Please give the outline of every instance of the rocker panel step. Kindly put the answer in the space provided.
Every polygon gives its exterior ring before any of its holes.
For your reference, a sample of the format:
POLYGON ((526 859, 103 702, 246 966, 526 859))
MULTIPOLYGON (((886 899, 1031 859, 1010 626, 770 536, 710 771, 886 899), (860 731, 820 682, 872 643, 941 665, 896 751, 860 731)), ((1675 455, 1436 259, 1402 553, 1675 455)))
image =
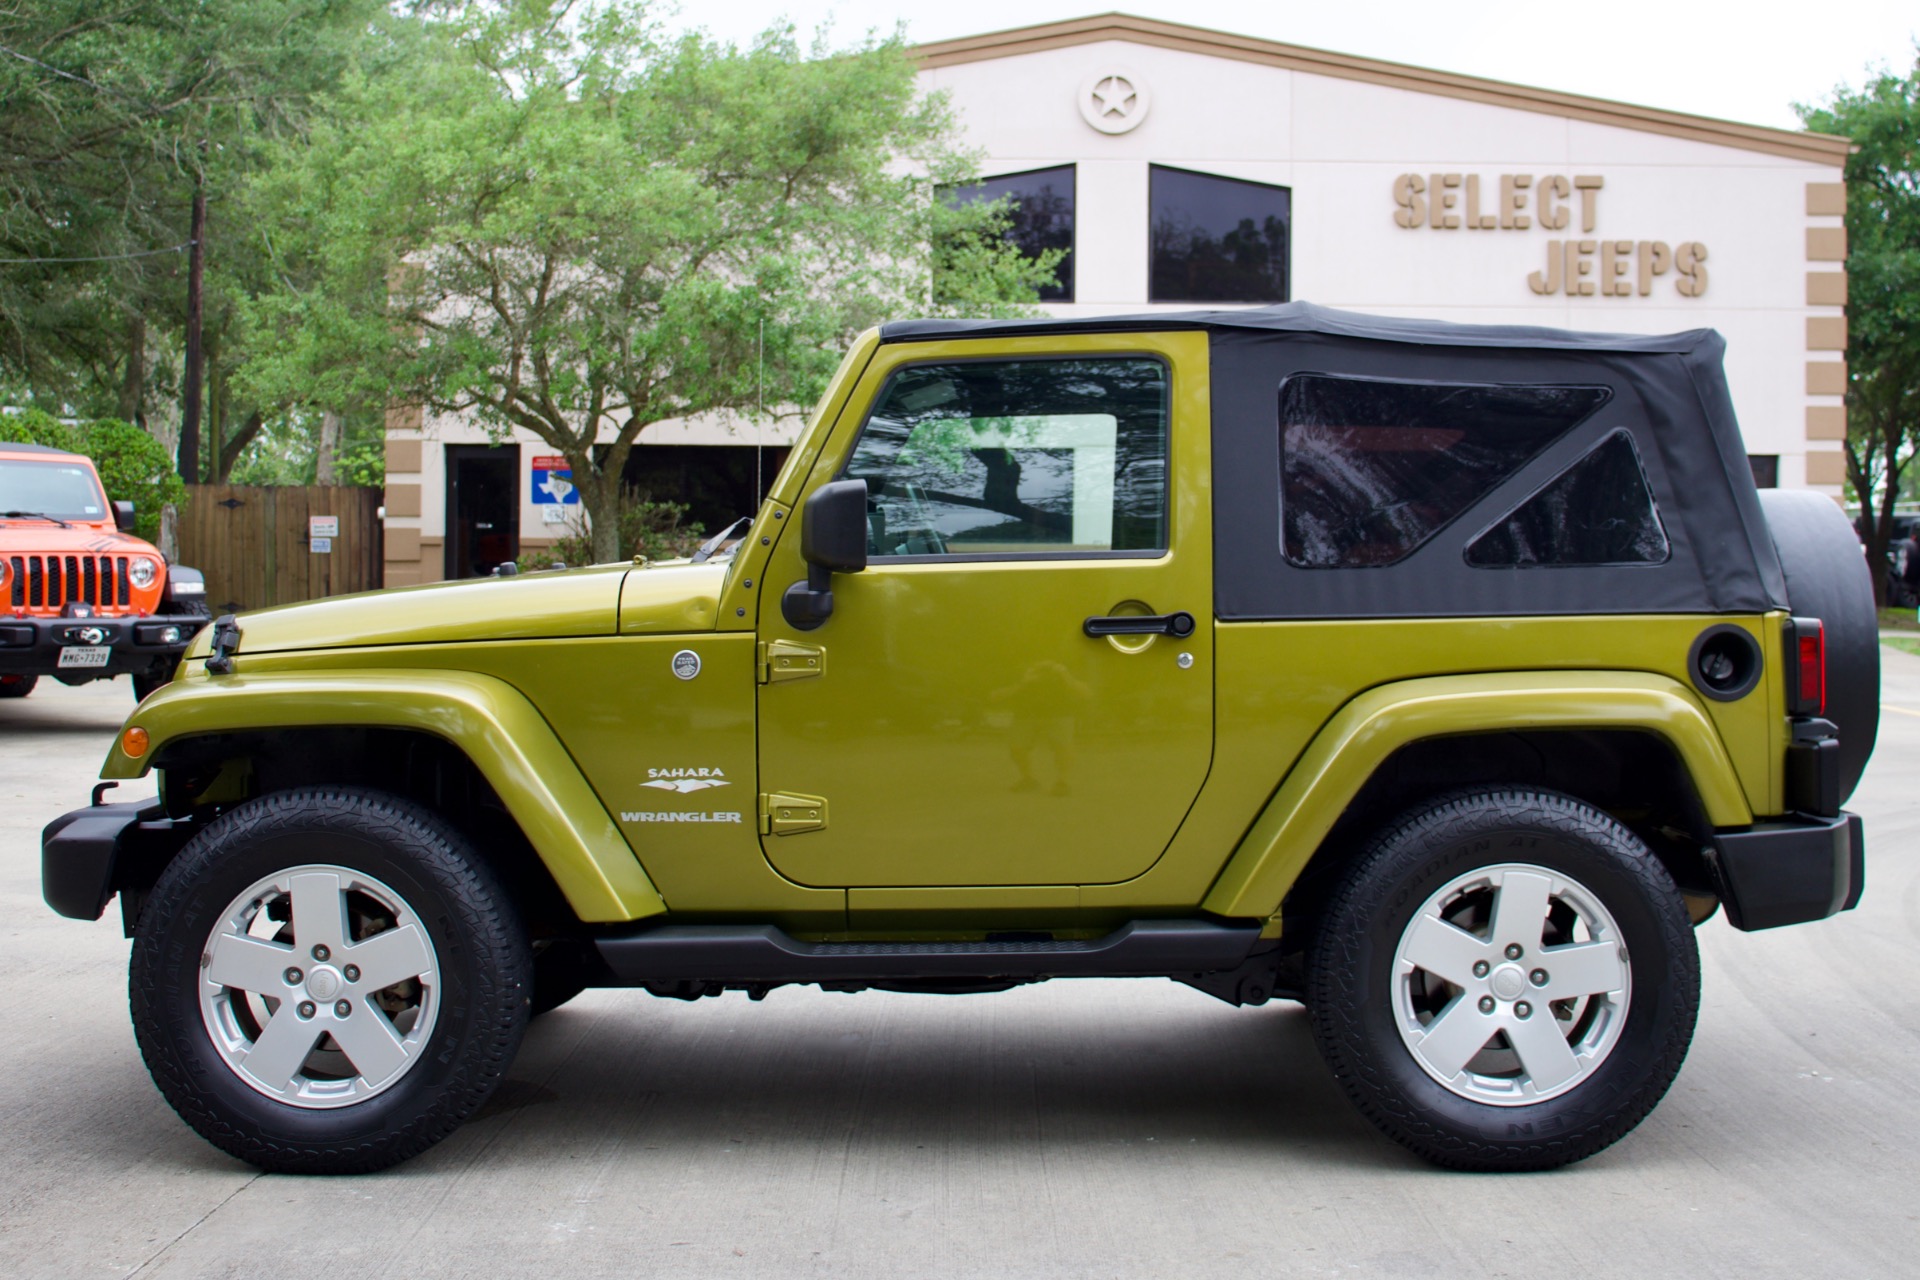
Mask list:
POLYGON ((596 942, 600 955, 619 980, 631 985, 680 981, 735 983, 877 982, 948 978, 1007 979, 1014 978, 1160 976, 1230 970, 1241 964, 1259 940, 1260 924, 1186 920, 1132 921, 1104 938, 1080 941, 810 943, 797 940, 776 927, 764 925, 667 925, 596 942))

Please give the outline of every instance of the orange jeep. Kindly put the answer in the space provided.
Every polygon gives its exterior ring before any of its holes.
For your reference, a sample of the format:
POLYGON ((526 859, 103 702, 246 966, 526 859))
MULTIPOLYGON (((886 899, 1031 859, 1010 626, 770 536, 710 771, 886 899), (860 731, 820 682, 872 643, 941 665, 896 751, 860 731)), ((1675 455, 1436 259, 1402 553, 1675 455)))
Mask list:
POLYGON ((0 443, 0 698, 24 697, 45 674, 71 686, 129 673, 137 699, 166 684, 190 640, 209 617, 203 577, 198 571, 168 564, 154 546, 131 534, 133 503, 109 501, 89 457, 29 443, 0 443))

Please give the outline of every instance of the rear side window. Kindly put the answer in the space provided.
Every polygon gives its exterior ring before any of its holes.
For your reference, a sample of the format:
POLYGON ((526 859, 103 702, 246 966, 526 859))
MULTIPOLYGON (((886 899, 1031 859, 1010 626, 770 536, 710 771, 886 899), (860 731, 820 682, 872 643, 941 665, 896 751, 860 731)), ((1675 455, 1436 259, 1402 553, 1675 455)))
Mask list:
POLYGON ((1631 434, 1616 429, 1579 460, 1474 540, 1466 550, 1467 563, 1479 568, 1664 564, 1670 557, 1670 545, 1631 434))
POLYGON ((1282 382, 1279 395, 1282 548, 1287 562, 1303 568, 1377 567, 1397 563, 1603 405, 1612 395, 1608 387, 1412 383, 1319 374, 1297 374, 1282 382))
POLYGON ((1167 548, 1168 369, 1156 359, 1122 358, 953 362, 908 367, 893 374, 864 427, 843 475, 868 482, 870 553, 874 557, 1063 555, 1110 552, 1154 553, 1167 548))

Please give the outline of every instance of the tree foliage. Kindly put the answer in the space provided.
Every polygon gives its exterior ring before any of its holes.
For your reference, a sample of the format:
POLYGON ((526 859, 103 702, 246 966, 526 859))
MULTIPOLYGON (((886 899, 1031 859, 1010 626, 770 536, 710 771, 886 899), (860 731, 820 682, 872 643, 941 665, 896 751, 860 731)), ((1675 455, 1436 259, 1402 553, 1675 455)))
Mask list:
POLYGON ((498 435, 524 428, 567 457, 591 519, 596 558, 618 555, 622 470, 640 433, 652 423, 708 412, 810 404, 852 333, 891 315, 935 310, 931 273, 939 254, 942 309, 1005 312, 1031 303, 1055 263, 1024 259, 1004 240, 1005 206, 951 208, 933 193, 975 176, 944 101, 918 93, 914 65, 898 38, 803 53, 790 29, 774 29, 743 49, 693 34, 663 39, 639 4, 522 1, 497 7, 463 6, 444 20, 409 29, 406 76, 349 73, 328 117, 283 151, 258 189, 252 216, 282 283, 248 312, 282 340, 248 367, 248 383, 263 400, 321 386, 332 404, 417 403, 436 413, 472 414, 498 435))
POLYGON ((1920 59, 1905 76, 1879 73, 1858 90, 1841 88, 1825 106, 1797 108, 1809 129, 1846 136, 1856 144, 1846 164, 1847 189, 1849 374, 1846 453, 1849 483, 1862 505, 1862 529, 1872 564, 1884 564, 1893 529, 1893 509, 1920 445, 1920 59))

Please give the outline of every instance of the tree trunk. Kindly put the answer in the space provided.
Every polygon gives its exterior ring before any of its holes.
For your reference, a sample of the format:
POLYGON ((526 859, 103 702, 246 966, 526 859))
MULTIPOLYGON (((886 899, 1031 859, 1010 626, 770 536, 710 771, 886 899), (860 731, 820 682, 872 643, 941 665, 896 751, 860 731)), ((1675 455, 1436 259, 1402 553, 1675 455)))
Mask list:
POLYGON ((322 486, 331 486, 337 484, 336 462, 343 435, 343 421, 341 415, 332 410, 325 410, 322 415, 321 424, 316 447, 314 484, 322 486))
POLYGON ((199 457, 199 433, 201 418, 204 251, 206 234, 206 199, 203 183, 196 182, 192 205, 191 229, 182 400, 182 416, 178 455, 178 471, 188 484, 200 484, 199 457))
POLYGON ((592 553, 595 563, 612 563, 625 558, 625 550, 620 544, 620 475, 591 470, 591 460, 569 457, 576 486, 580 488, 582 502, 590 523, 592 553), (579 483, 584 475, 588 483, 579 483))
POLYGON ((259 433, 263 426, 264 418, 262 412, 254 411, 232 437, 223 441, 218 455, 215 459, 215 483, 225 484, 230 482, 231 473, 241 454, 259 433))
POLYGON ((117 405, 117 414, 124 421, 137 424, 141 420, 145 388, 145 359, 146 327, 144 316, 134 313, 128 317, 126 362, 117 405))

